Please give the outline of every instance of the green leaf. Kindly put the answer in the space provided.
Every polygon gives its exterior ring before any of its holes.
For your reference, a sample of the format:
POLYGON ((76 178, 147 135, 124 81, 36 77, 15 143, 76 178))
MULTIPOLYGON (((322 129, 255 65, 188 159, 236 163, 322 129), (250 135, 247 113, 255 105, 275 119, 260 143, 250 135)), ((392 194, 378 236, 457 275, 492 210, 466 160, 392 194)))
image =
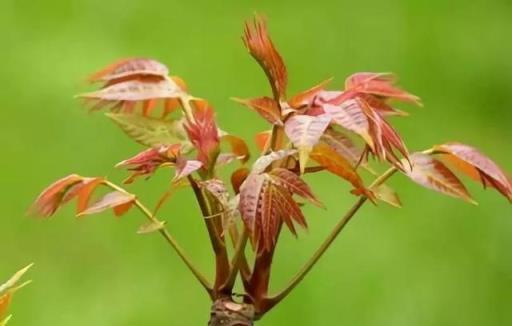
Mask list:
POLYGON ((0 285, 0 294, 5 291, 10 290, 17 290, 29 283, 26 282, 19 286, 16 286, 16 285, 24 274, 35 264, 32 263, 15 273, 8 281, 3 284, 0 285))
POLYGON ((151 221, 147 223, 140 226, 137 232, 137 234, 147 234, 155 232, 160 230, 164 228, 165 226, 165 221, 151 221))
POLYGON ((385 184, 380 185, 372 188, 371 190, 375 195, 377 199, 397 208, 401 208, 402 206, 400 199, 395 191, 391 188, 385 184))
POLYGON ((0 326, 6 326, 10 319, 11 319, 12 315, 7 316, 3 321, 0 321, 0 326))
POLYGON ((12 316, 8 315, 5 319, 3 319, 6 315, 13 295, 16 291, 31 283, 31 281, 27 281, 18 286, 18 284, 23 275, 34 265, 32 263, 24 268, 17 272, 5 283, 0 285, 0 326, 5 326, 12 316))
POLYGON ((182 144, 182 152, 192 147, 187 137, 183 126, 183 121, 179 120, 163 120, 150 117, 146 117, 136 114, 110 113, 105 114, 110 118, 129 136, 137 142, 148 147, 153 147, 163 145, 182 144))

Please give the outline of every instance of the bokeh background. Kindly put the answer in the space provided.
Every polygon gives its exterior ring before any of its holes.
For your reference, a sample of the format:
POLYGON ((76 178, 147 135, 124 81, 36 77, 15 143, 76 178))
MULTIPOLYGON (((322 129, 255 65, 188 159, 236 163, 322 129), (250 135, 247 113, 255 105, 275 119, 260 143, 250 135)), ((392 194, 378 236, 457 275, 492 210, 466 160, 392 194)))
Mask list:
MULTIPOLYGON (((0 97, 1 101, 0 230, 0 280, 30 262, 36 263, 29 276, 36 281, 14 298, 12 325, 204 325, 208 317, 208 299, 176 256, 157 235, 139 236, 134 233, 143 220, 135 211, 118 220, 107 213, 76 221, 71 207, 62 210, 54 219, 42 221, 24 215, 39 190, 54 180, 72 172, 90 176, 105 175, 118 182, 127 174, 112 167, 115 163, 141 150, 100 113, 88 114, 72 96, 87 89, 84 79, 88 74, 123 56, 150 56, 166 62, 174 73, 185 78, 193 93, 212 101, 223 129, 249 138, 267 127, 255 114, 229 100, 230 96, 247 97, 270 93, 263 74, 244 49, 240 38, 244 21, 258 11, 268 17, 272 34, 289 68, 291 94, 334 75, 333 86, 340 88, 346 75, 358 71, 392 71, 400 75, 401 85, 424 98, 425 108, 409 108, 412 117, 395 122, 411 150, 452 139, 476 145, 512 172, 512 2, 508 0, 274 1, 73 0, 0 0, 0 97)), ((475 207, 424 189, 399 176, 390 182, 401 194, 403 209, 366 206, 299 288, 283 303, 262 320, 260 325, 416 325, 511 325, 512 319, 512 207, 493 191, 484 192, 477 184, 468 187, 481 205, 475 207)), ((307 208, 311 227, 297 240, 284 235, 276 260, 273 288, 279 288, 300 266, 354 200, 346 184, 328 176, 316 178, 313 188, 329 208, 325 211, 307 208)), ((173 233, 204 270, 212 271, 211 254, 199 213, 189 191, 179 192, 162 212, 173 233)), ((163 173, 130 188, 152 207, 166 186, 169 175, 163 173)))

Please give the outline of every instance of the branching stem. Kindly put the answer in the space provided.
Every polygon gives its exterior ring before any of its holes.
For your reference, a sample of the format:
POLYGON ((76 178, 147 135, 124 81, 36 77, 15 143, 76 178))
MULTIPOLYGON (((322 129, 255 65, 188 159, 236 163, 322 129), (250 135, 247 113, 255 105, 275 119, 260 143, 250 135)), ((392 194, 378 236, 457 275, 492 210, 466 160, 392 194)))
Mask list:
MULTIPOLYGON (((319 260, 331 245, 340 233, 352 218, 368 199, 366 196, 362 196, 341 219, 321 245, 313 255, 290 281, 288 285, 280 292, 276 295, 266 300, 267 301, 264 305, 267 312, 269 310, 285 298, 304 278, 319 260)), ((370 188, 380 185, 392 176, 397 170, 397 169, 393 167, 388 170, 376 179, 370 186, 370 188)))
POLYGON ((245 256, 244 255, 245 249, 249 236, 248 230, 244 226, 243 232, 236 245, 231 264, 231 269, 228 278, 222 287, 220 291, 228 291, 228 292, 232 291, 236 278, 241 266, 242 260, 245 256))
MULTIPOLYGON (((175 251, 189 269, 207 292, 208 292, 209 296, 213 298, 213 294, 212 287, 207 279, 192 262, 188 256, 183 249, 169 232, 165 227, 165 226, 158 231, 165 239, 175 251)), ((150 221, 154 223, 161 223, 151 212, 150 210, 137 199, 134 202, 134 204, 139 210, 150 221)), ((130 194, 126 190, 106 180, 105 185, 114 190, 125 193, 130 194)))
POLYGON ((229 260, 225 243, 222 238, 217 226, 215 218, 210 218, 217 212, 213 212, 206 196, 195 180, 189 175, 189 180, 194 192, 204 218, 205 223, 215 255, 216 261, 216 276, 214 288, 214 292, 218 291, 227 279, 230 271, 229 260))

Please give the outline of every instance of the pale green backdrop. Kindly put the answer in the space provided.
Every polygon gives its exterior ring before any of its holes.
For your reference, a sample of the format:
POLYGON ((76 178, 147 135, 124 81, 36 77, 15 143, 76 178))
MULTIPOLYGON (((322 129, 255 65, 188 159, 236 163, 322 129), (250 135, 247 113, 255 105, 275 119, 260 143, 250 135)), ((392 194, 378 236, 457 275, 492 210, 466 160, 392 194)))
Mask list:
MULTIPOLYGON (((292 91, 300 90, 334 75, 333 86, 340 87, 345 76, 356 71, 396 71, 403 85, 424 99, 425 108, 411 108, 411 118, 395 122, 411 150, 448 140, 458 140, 474 144, 512 171, 512 2, 508 0, 274 1, 74 0, 0 0, 0 144, 0 279, 32 261, 36 264, 29 276, 36 281, 14 298, 12 326, 71 325, 205 325, 209 301, 182 264, 157 235, 139 236, 134 233, 143 219, 134 212, 117 221, 108 213, 81 220, 73 219, 73 208, 63 209, 54 220, 41 221, 24 216, 27 208, 41 189, 50 182, 72 172, 88 175, 106 175, 118 182, 126 175, 112 165, 140 150, 100 113, 89 115, 72 96, 87 89, 84 80, 89 73, 118 58, 129 56, 150 56, 166 62, 174 73, 186 79, 193 93, 213 102, 223 129, 248 137, 266 127, 253 113, 228 100, 232 96, 247 97, 270 93, 264 76, 242 46, 241 37, 243 21, 258 11, 268 17, 272 34, 288 65, 292 91)), ((469 188, 481 205, 477 207, 422 189, 399 176, 391 182, 405 202, 403 209, 366 206, 306 280, 286 301, 261 321, 260 325, 441 326, 512 325, 512 207, 502 198, 475 185, 469 188)), ((331 177, 319 178, 313 187, 329 208, 325 211, 307 208, 311 227, 297 241, 285 235, 277 256, 275 286, 279 287, 307 258, 342 213, 354 200, 347 185, 331 177)), ((183 190, 162 212, 172 231, 203 269, 211 271, 211 255, 203 227, 190 193, 183 190)), ((167 174, 160 173, 152 180, 132 187, 152 206, 168 180, 167 174)))

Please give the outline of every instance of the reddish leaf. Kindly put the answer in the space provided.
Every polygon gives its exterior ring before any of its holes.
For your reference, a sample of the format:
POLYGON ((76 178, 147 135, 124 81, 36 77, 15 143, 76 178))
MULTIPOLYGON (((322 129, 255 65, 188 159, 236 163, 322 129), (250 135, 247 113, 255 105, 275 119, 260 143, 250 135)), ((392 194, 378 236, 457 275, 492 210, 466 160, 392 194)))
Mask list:
POLYGON ((365 101, 372 109, 376 111, 383 116, 408 116, 408 113, 397 109, 388 104, 381 98, 372 95, 366 94, 358 94, 357 97, 365 101))
POLYGON ((340 105, 335 105, 327 104, 323 106, 324 111, 332 117, 333 122, 350 131, 354 132, 360 136, 371 146, 373 146, 373 140, 369 133, 369 125, 368 118, 365 113, 360 104, 356 99, 351 99, 344 102, 340 105))
POLYGON ((327 104, 323 106, 324 111, 332 116, 334 122, 343 127, 360 135, 368 145, 373 154, 382 160, 387 160, 398 168, 402 170, 401 161, 395 151, 398 151, 402 156, 407 157, 408 153, 407 149, 400 136, 386 120, 381 115, 378 111, 374 109, 361 97, 354 97, 346 100, 339 105, 335 105, 327 104))
MULTIPOLYGON (((165 159, 168 147, 164 146, 158 148, 150 148, 141 152, 130 158, 122 161, 115 166, 118 167, 136 167, 142 165, 147 165, 149 164, 154 165, 156 161, 156 163, 161 164, 165 159)), ((176 156, 173 157, 176 159, 176 156)))
POLYGON ((240 188, 240 202, 239 207, 244 223, 251 234, 255 234, 256 220, 260 211, 260 205, 263 195, 262 195, 264 188, 269 186, 266 176, 261 174, 250 174, 243 183, 240 188))
POLYGON ((225 184, 221 179, 214 178, 209 180, 201 181, 199 184, 201 188, 203 188, 208 196, 213 199, 212 203, 213 203, 217 206, 216 211, 218 211, 221 216, 222 226, 222 235, 232 226, 238 213, 238 208, 239 204, 238 201, 237 196, 230 200, 230 196, 225 184))
POLYGON ((213 203, 217 205, 216 209, 219 213, 222 223, 222 231, 221 235, 223 236, 226 231, 230 230, 230 228, 234 227, 235 219, 240 216, 238 209, 239 203, 239 195, 231 198, 225 184, 222 180, 217 178, 214 178, 199 182, 199 186, 213 199, 213 203))
POLYGON ((188 176, 194 172, 200 169, 203 165, 204 164, 200 161, 194 160, 188 160, 181 156, 177 158, 176 165, 176 173, 173 182, 176 182, 188 176))
POLYGON ((34 204, 31 210, 32 213, 46 217, 52 216, 60 206, 76 198, 77 198, 77 204, 76 208, 77 216, 82 214, 87 208, 92 194, 98 186, 102 185, 105 181, 104 178, 88 178, 75 175, 71 175, 56 182, 43 191, 34 204))
POLYGON ((399 157, 395 153, 396 149, 403 157, 408 158, 408 151, 400 136, 396 131, 378 112, 374 110, 364 101, 360 100, 359 102, 368 118, 370 135, 372 138, 372 144, 369 144, 371 150, 379 159, 386 160, 401 170, 403 169, 402 162, 399 157))
POLYGON ((230 145, 231 149, 231 151, 235 156, 236 158, 244 163, 248 161, 250 157, 250 154, 249 149, 247 145, 243 139, 237 136, 227 134, 227 135, 222 136, 220 139, 221 142, 226 142, 230 145))
POLYGON ((320 93, 324 91, 325 87, 332 81, 332 77, 311 88, 297 94, 290 99, 288 101, 289 106, 295 109, 302 108, 300 107, 308 106, 312 105, 313 101, 320 93))
POLYGON ((115 216, 118 217, 120 217, 127 213, 132 207, 133 207, 134 203, 133 201, 130 201, 123 204, 118 205, 113 207, 113 211, 115 216))
POLYGON ((304 115, 295 115, 286 121, 284 129, 288 137, 294 145, 294 146, 298 148, 299 154, 299 163, 301 172, 303 174, 310 152, 317 143, 331 122, 331 116, 329 115, 312 116, 304 115))
MULTIPOLYGON (((284 188, 282 180, 276 181, 276 176, 271 176, 267 174, 250 174, 241 187, 239 207, 242 218, 251 235, 251 239, 256 245, 259 252, 266 251, 271 251, 275 245, 280 226, 284 222, 289 228, 293 234, 296 234, 294 222, 306 228, 306 221, 300 209, 293 199, 290 190, 284 188)), ((306 195, 303 188, 300 186, 302 194, 306 195)))
POLYGON ((66 194, 72 187, 72 186, 77 184, 84 180, 84 178, 76 174, 72 174, 59 180, 52 184, 44 190, 38 197, 30 209, 30 213, 44 217, 49 217, 53 215, 57 210, 63 202, 66 194))
POLYGON ((294 173, 286 169, 280 168, 275 168, 269 173, 274 183, 286 189, 292 193, 304 198, 308 200, 312 203, 320 207, 323 207, 322 203, 315 197, 310 188, 301 178, 294 173))
POLYGON ((149 116, 156 107, 158 102, 156 99, 151 99, 143 101, 143 116, 149 116))
POLYGON ((129 178, 124 181, 124 183, 132 183, 138 176, 150 176, 162 165, 176 162, 176 158, 179 152, 180 145, 174 145, 170 146, 162 146, 158 148, 150 148, 140 153, 129 159, 123 161, 117 164, 116 167, 127 167, 132 173, 129 178))
POLYGON ((104 178, 84 178, 84 180, 78 184, 73 186, 73 188, 66 194, 67 200, 71 200, 70 195, 74 196, 75 194, 78 196, 78 200, 76 210, 77 215, 86 209, 89 204, 90 199, 92 194, 96 188, 104 182, 104 178), (70 192, 74 192, 74 194, 70 194, 70 192))
POLYGON ((205 189, 207 193, 211 195, 215 198, 217 202, 221 203, 225 207, 229 198, 229 194, 226 188, 226 186, 222 180, 217 178, 207 179, 209 180, 200 181, 199 186, 204 189, 205 189))
POLYGON ((79 214, 79 216, 89 215, 102 212, 108 209, 117 207, 121 206, 124 207, 117 212, 121 212, 125 211, 124 209, 126 204, 134 202, 136 198, 134 195, 122 192, 115 191, 108 193, 104 196, 98 201, 79 214))
POLYGON ((2 321, 4 316, 5 317, 6 316, 8 307, 9 307, 12 297, 12 293, 10 292, 8 292, 0 296, 0 324, 2 321))
POLYGON ((342 133, 336 130, 332 129, 327 129, 321 139, 325 143, 334 149, 338 154, 346 159, 354 166, 359 162, 362 154, 362 151, 358 149, 351 139, 342 133))
POLYGON ((235 154, 231 153, 220 153, 217 158, 216 162, 216 166, 219 167, 227 165, 236 160, 237 160, 237 156, 235 154))
POLYGON ((194 121, 187 121, 185 128, 192 143, 198 151, 198 159, 203 163, 205 168, 209 168, 216 160, 219 150, 219 136, 217 126, 215 121, 213 108, 205 101, 199 100, 201 101, 194 101, 193 117, 194 121))
POLYGON ((89 81, 93 82, 100 81, 110 81, 122 78, 141 75, 149 75, 158 76, 165 78, 169 73, 168 68, 163 64, 155 60, 144 58, 130 58, 126 59, 120 60, 110 65, 96 73, 89 78, 89 81))
POLYGON ((267 121, 272 124, 282 126, 281 113, 280 108, 278 104, 274 99, 267 97, 262 97, 260 98, 248 99, 246 100, 242 99, 234 98, 234 100, 254 110, 267 121))
MULTIPOLYGON (((112 102, 118 102, 131 101, 129 102, 142 101, 156 99, 161 99, 178 98, 182 93, 181 88, 172 81, 167 79, 155 82, 150 82, 138 80, 131 80, 112 85, 97 91, 79 95, 79 97, 98 100, 105 101, 105 104, 112 102)), ((103 105, 97 108, 101 108, 103 105)))
POLYGON ((255 142, 258 149, 262 152, 264 152, 270 145, 270 141, 271 131, 269 130, 261 132, 260 132, 255 135, 255 142))
POLYGON ((407 168, 404 172, 410 179, 425 187, 453 197, 459 198, 471 203, 475 204, 475 202, 472 198, 463 184, 444 164, 428 155, 420 153, 415 153, 410 156, 411 168, 407 168))
POLYGON ((247 168, 243 167, 236 170, 232 173, 231 178, 231 183, 234 191, 237 195, 240 192, 240 188, 243 183, 251 171, 247 168))
POLYGON ((371 193, 365 188, 361 178, 354 169, 350 162, 338 154, 334 149, 327 145, 320 143, 313 150, 310 154, 311 158, 332 173, 350 182, 355 188, 358 193, 362 193, 366 195, 370 198, 372 198, 371 193))
MULTIPOLYGON (((172 85, 173 93, 187 93, 187 87, 184 81, 180 78, 176 76, 168 77, 168 70, 166 66, 159 62, 151 59, 141 58, 132 58, 118 61, 95 74, 90 79, 91 82, 100 81, 106 82, 102 90, 93 93, 93 99, 97 100, 96 104, 90 109, 95 110, 107 107, 114 111, 120 111, 126 113, 133 113, 138 102, 142 102, 142 114, 148 116, 156 107, 159 102, 163 102, 163 106, 162 117, 165 117, 179 107, 180 102, 177 98, 179 94, 168 96, 160 93, 170 93, 165 91, 166 86, 172 85), (121 94, 114 99, 106 99, 103 97, 113 95, 117 92, 128 93, 135 96, 145 96, 150 93, 158 93, 155 98, 135 100, 128 100, 125 94, 121 94), (120 85, 124 85, 118 87, 110 88, 110 86, 120 85), (118 100, 117 97, 122 97, 122 100, 118 100), (165 100, 157 101, 163 97, 165 100), (135 88, 145 88, 143 90, 135 88), (105 92, 110 93, 105 96, 105 92)), ((89 97, 88 102, 92 101, 89 97)))
POLYGON ((441 145, 435 146, 435 151, 441 153, 448 154, 448 158, 454 163, 456 168, 469 176, 476 181, 480 181, 485 186, 489 186, 493 187, 506 197, 510 201, 512 202, 512 184, 503 171, 496 163, 473 147, 459 143, 449 143, 441 145))
POLYGON ((346 92, 340 91, 322 91, 320 92, 319 92, 316 98, 314 103, 320 105, 327 104, 338 105, 342 102, 348 98, 344 96, 346 92))
POLYGON ((264 71, 271 85, 274 97, 277 100, 284 100, 287 86, 287 72, 283 61, 273 44, 268 33, 266 23, 262 18, 257 16, 254 20, 252 26, 248 23, 246 23, 245 32, 243 40, 250 53, 260 65, 264 71))
POLYGON ((264 172, 273 162, 281 160, 289 156, 296 154, 298 152, 295 150, 278 150, 280 151, 272 152, 269 154, 259 157, 254 163, 252 169, 252 173, 256 173, 256 174, 264 172))
POLYGON ((295 229, 292 222, 298 223, 302 228, 307 228, 307 224, 304 216, 300 208, 290 195, 289 191, 279 186, 276 186, 275 197, 279 211, 281 220, 285 223, 292 233, 292 234, 296 235, 295 229))
POLYGON ((416 96, 409 93, 395 86, 396 79, 394 75, 387 73, 355 73, 347 78, 345 85, 346 90, 362 93, 375 95, 387 98, 395 99, 416 104, 420 104, 420 99, 416 96))
POLYGON ((188 92, 188 87, 186 83, 181 77, 177 76, 171 76, 170 79, 184 92, 188 92))
POLYGON ((222 235, 224 235, 226 231, 232 230, 233 227, 237 227, 235 225, 237 219, 241 218, 241 215, 239 209, 239 202, 240 198, 239 195, 232 197, 228 202, 224 212, 223 212, 222 216, 222 226, 223 230, 222 235))
MULTIPOLYGON (((254 230, 253 241, 257 246, 259 252, 266 250, 266 251, 270 251, 275 245, 280 222, 280 213, 278 209, 277 193, 277 189, 267 182, 267 187, 264 187, 262 193, 262 198, 259 204, 259 208, 256 217, 256 229, 254 230)), ((292 232, 295 232, 294 228, 292 232)))

